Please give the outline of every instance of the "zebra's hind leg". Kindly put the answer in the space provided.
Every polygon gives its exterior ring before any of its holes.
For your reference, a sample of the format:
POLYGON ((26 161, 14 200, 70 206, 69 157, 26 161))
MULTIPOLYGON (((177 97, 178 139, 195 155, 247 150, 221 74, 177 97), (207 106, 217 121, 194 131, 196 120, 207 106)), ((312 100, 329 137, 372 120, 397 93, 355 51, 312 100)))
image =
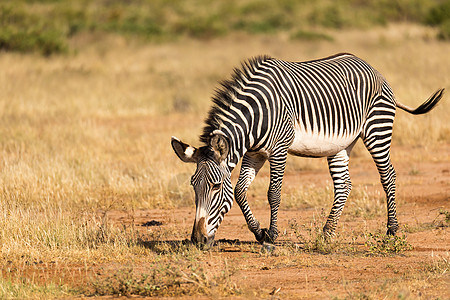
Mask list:
POLYGON ((349 154, 352 147, 348 147, 350 148, 340 151, 336 155, 328 157, 328 161, 329 169, 333 182, 334 186, 334 200, 332 208, 325 225, 323 229, 324 235, 327 237, 331 237, 334 233, 339 219, 341 215, 342 211, 352 187, 349 172, 348 166, 349 160, 349 154))
POLYGON ((396 212, 395 193, 396 195, 396 174, 390 158, 390 149, 392 134, 393 121, 395 114, 395 107, 392 107, 392 101, 390 100, 380 99, 380 107, 374 106, 369 114, 368 120, 365 125, 361 136, 366 147, 370 153, 375 163, 380 176, 380 180, 387 197, 387 235, 395 235, 399 227, 396 212))
POLYGON ((264 164, 267 158, 261 154, 248 152, 243 156, 242 165, 240 170, 240 174, 235 188, 235 199, 241 209, 247 223, 248 227, 254 234, 256 238, 259 242, 263 242, 264 233, 261 229, 259 223, 254 216, 250 209, 247 199, 247 191, 250 185, 254 179, 258 172, 264 164))
POLYGON ((396 173, 390 159, 390 137, 387 143, 385 139, 380 141, 374 138, 365 138, 364 143, 366 147, 370 152, 379 172, 381 182, 387 198, 387 235, 395 235, 399 227, 396 212, 395 193, 396 195, 396 173))

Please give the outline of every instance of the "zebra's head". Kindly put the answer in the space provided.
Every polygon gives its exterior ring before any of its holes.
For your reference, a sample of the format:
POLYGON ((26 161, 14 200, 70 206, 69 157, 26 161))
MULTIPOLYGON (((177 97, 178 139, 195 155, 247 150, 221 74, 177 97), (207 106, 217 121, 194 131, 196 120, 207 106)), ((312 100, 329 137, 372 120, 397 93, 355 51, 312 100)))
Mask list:
POLYGON ((230 178, 231 173, 226 163, 226 158, 230 150, 228 138, 221 133, 213 133, 210 138, 207 146, 196 148, 182 142, 173 136, 171 143, 174 150, 178 157, 185 163, 197 163, 197 168, 191 179, 191 184, 194 188, 195 194, 196 214, 191 239, 195 243, 209 246, 213 243, 215 234, 225 215, 231 208, 233 201, 233 191, 230 178))

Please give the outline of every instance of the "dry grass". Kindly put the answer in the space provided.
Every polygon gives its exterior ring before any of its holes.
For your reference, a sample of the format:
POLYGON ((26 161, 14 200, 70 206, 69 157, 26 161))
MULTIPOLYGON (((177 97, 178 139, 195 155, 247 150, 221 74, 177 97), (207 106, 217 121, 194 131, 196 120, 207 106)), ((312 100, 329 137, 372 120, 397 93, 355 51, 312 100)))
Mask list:
MULTIPOLYGON (((192 191, 187 183, 194 166, 181 164, 173 154, 169 142, 171 134, 195 145, 217 81, 228 77, 233 67, 247 57, 265 53, 288 60, 303 60, 325 56, 342 51, 351 52, 367 60, 388 79, 401 102, 413 106, 418 105, 439 87, 450 88, 449 44, 429 39, 430 29, 408 25, 397 25, 364 33, 358 31, 332 32, 335 42, 319 41, 303 42, 290 40, 282 35, 252 37, 240 34, 207 41, 195 41, 184 39, 169 44, 147 45, 116 37, 79 36, 71 43, 85 46, 77 55, 45 58, 39 56, 4 53, 0 56, 0 172, 0 223, 1 265, 15 270, 10 281, 1 281, 0 292, 1 297, 44 297, 69 292, 64 288, 55 288, 50 283, 43 287, 38 279, 24 284, 30 289, 25 291, 19 281, 28 276, 26 262, 55 262, 67 265, 132 260, 150 265, 158 262, 161 258, 148 247, 143 247, 132 223, 118 227, 108 222, 108 212, 117 209, 132 213, 135 208, 172 208, 192 205, 192 191)), ((399 111, 395 126, 394 144, 425 149, 419 158, 393 155, 394 161, 431 159, 448 161, 448 157, 433 157, 433 148, 450 144, 450 128, 447 119, 450 108, 449 99, 445 99, 429 116, 413 117, 399 111)), ((284 192, 287 207, 331 205, 331 190, 324 185, 309 188, 286 186, 284 192)), ((381 196, 371 191, 355 188, 346 210, 350 215, 366 217, 377 214, 383 204, 372 200, 381 196)), ((323 169, 327 165, 315 160, 289 159, 288 171, 323 169)), ((173 255, 181 255, 183 260, 204 259, 208 254, 178 249, 162 259, 173 262, 173 255)), ((260 200, 264 198, 268 169, 264 169, 252 188, 260 200)), ((355 149, 355 159, 367 159, 366 151, 355 149)), ((227 278, 218 276, 219 285, 228 287, 227 278)), ((232 293, 234 286, 223 294, 232 293)))

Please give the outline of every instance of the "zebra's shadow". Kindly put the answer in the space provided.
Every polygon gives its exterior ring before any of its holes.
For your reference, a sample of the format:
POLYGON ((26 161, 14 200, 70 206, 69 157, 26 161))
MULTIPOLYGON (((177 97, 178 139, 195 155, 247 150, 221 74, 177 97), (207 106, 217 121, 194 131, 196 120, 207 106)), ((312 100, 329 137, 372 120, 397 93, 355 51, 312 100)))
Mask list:
POLYGON ((143 240, 139 240, 137 243, 138 245, 146 248, 157 254, 165 254, 176 253, 186 251, 198 251, 231 252, 253 252, 253 248, 262 246, 258 242, 254 241, 242 241, 237 239, 233 240, 227 239, 222 239, 215 241, 213 245, 209 247, 204 247, 196 245, 191 241, 187 239, 182 240, 153 240, 149 241, 143 240))

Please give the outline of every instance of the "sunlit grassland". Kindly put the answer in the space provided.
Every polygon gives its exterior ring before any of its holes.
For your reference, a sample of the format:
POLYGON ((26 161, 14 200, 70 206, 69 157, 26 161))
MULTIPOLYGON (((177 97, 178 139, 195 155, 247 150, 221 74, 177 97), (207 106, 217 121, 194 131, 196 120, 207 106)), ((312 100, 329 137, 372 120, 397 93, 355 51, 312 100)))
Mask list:
MULTIPOLYGON (((170 208, 193 206, 193 193, 188 183, 194 167, 180 162, 169 147, 172 134, 191 144, 198 145, 198 137, 218 81, 228 78, 233 69, 243 60, 254 55, 265 54, 288 60, 307 60, 342 52, 351 52, 366 60, 383 74, 391 84, 398 100, 411 106, 419 105, 438 88, 450 88, 450 44, 432 39, 434 30, 414 25, 402 24, 363 32, 359 31, 330 32, 335 41, 294 41, 282 34, 256 36, 240 33, 206 41, 183 39, 169 43, 148 45, 141 41, 113 36, 80 35, 71 41, 75 47, 84 46, 77 54, 47 58, 32 54, 23 55, 4 53, 0 56, 0 189, 0 236, 2 269, 10 264, 19 269, 26 269, 27 262, 56 262, 67 265, 132 260, 152 265, 161 258, 172 262, 171 257, 162 258, 140 243, 140 238, 131 224, 116 226, 108 221, 107 212, 113 210, 132 211, 139 208, 170 208)), ((447 93, 441 104, 431 114, 415 117, 399 110, 394 125, 393 162, 430 160, 448 161, 449 156, 435 157, 433 150, 450 145, 450 128, 448 120, 450 106, 447 93), (411 156, 405 149, 410 147, 424 150, 411 156)), ((331 205, 331 186, 326 184, 297 188, 286 182, 283 192, 287 208, 321 205, 331 205)), ((369 198, 383 199, 381 194, 355 186, 352 195, 357 206, 349 209, 351 215, 369 217, 380 213, 378 208, 384 207, 383 200, 370 202, 369 198)), ((288 173, 327 167, 325 161, 289 157, 288 173)), ((258 205, 266 194, 267 168, 250 188, 256 195, 258 205)), ((188 247, 174 252, 185 262, 207 254, 188 247)), ((366 150, 360 144, 354 151, 354 160, 371 160, 366 150)), ((228 289, 219 295, 234 294, 234 288, 227 285, 227 276, 213 279, 228 289)), ((15 291, 14 282, 3 281, 0 290, 15 291)), ((214 280, 203 278, 198 288, 207 288, 214 280)), ((184 270, 188 280, 201 280, 184 270)), ((163 274, 172 276, 170 271, 162 270, 163 274)), ((47 293, 54 293, 50 285, 47 293)))

